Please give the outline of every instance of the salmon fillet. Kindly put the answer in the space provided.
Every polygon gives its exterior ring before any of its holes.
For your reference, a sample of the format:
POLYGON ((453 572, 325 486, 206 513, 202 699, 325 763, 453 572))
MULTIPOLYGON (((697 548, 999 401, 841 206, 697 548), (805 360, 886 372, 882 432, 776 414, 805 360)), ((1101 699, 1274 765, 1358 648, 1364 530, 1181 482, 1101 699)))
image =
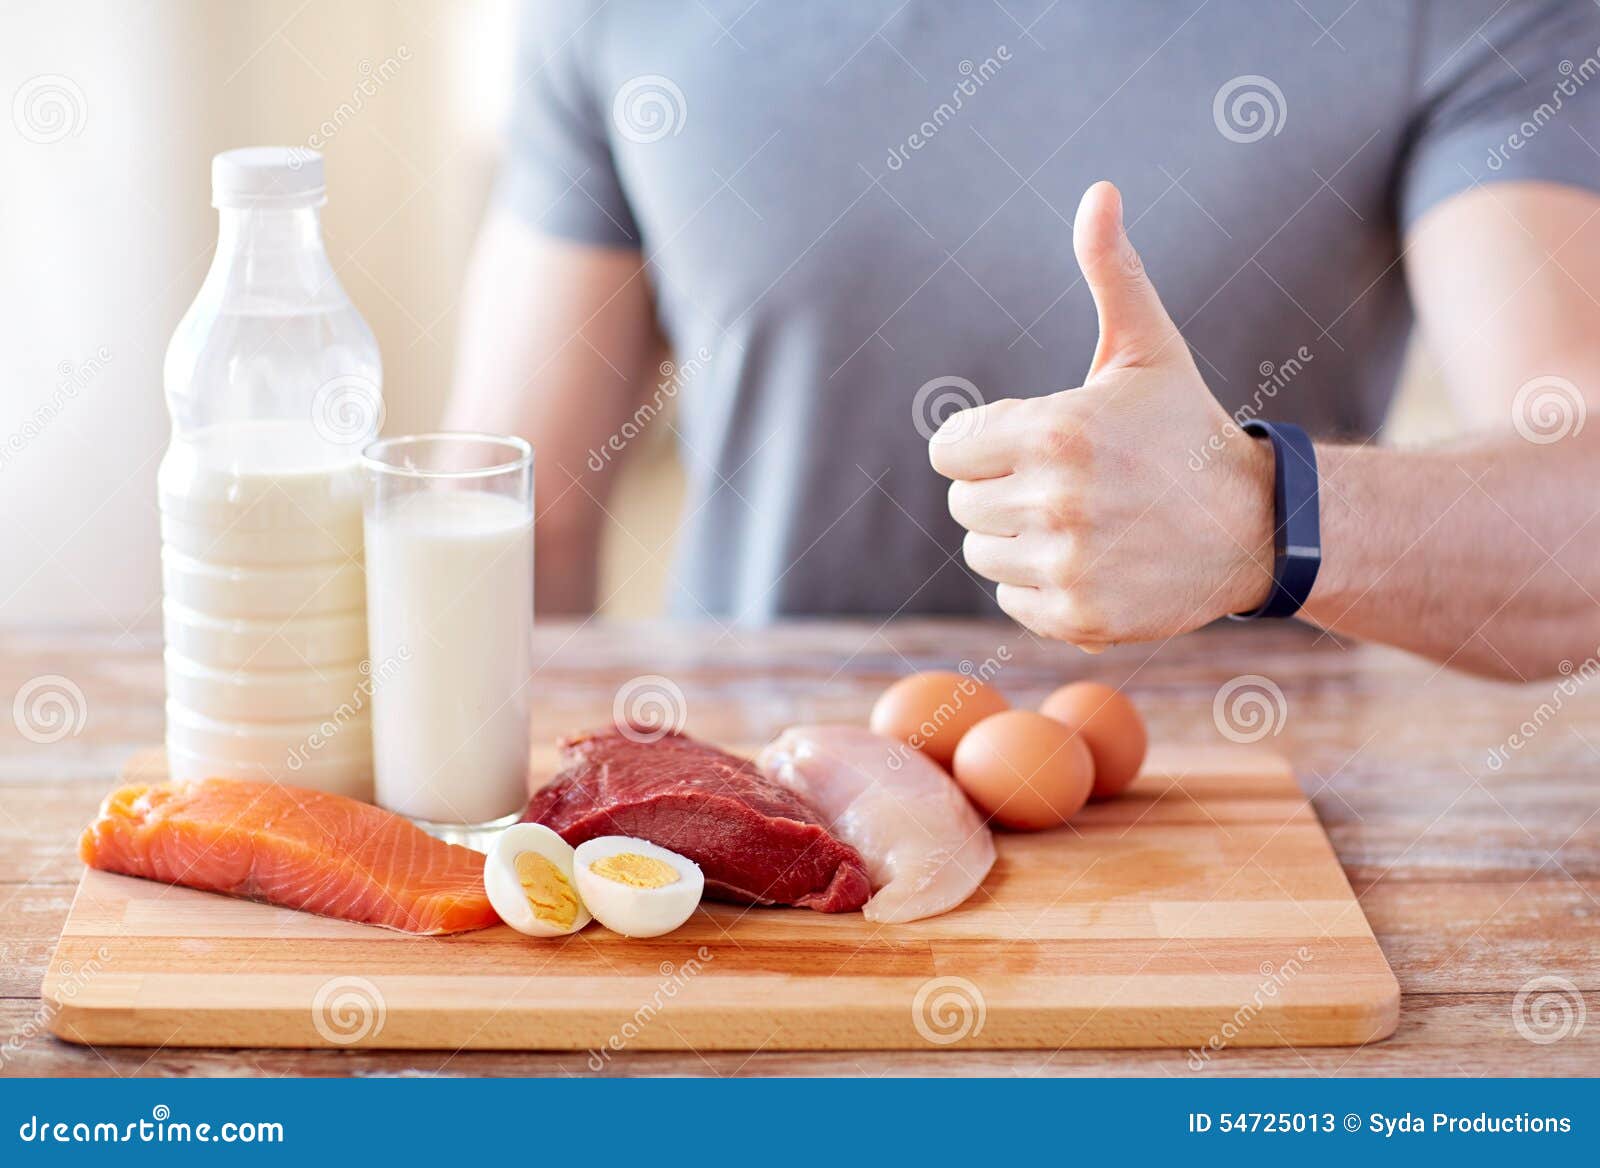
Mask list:
POLYGON ((397 815, 341 796, 273 784, 224 779, 208 779, 195 782, 127 785, 110 794, 80 838, 79 855, 91 867, 417 934, 444 934, 483 928, 499 923, 482 885, 483 857, 472 850, 436 840, 397 815))

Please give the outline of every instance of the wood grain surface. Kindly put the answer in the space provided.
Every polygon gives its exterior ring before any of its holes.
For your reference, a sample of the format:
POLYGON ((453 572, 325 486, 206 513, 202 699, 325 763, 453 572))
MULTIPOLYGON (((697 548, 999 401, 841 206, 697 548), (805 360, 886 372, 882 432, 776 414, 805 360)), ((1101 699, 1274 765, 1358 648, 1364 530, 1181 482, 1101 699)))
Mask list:
POLYGON ((76 629, 0 633, 0 698, 43 676, 64 677, 82 696, 82 724, 66 731, 0 722, 0 1074, 894 1074, 1564 1074, 1600 1072, 1600 691, 1584 686, 1582 662, 1568 681, 1509 686, 1465 678, 1386 650, 1350 646, 1296 627, 1214 628, 1159 646, 1126 646, 1093 660, 994 623, 909 623, 805 623, 758 629, 670 626, 545 626, 539 629, 537 735, 605 721, 618 686, 640 672, 667 674, 685 690, 691 730, 715 741, 756 742, 790 721, 862 717, 881 686, 909 669, 1001 659, 997 682, 1016 703, 1035 701, 1059 682, 1085 676, 1125 685, 1140 703, 1162 750, 1226 745, 1241 729, 1213 716, 1216 694, 1237 676, 1264 676, 1283 693, 1282 713, 1257 745, 1290 758, 1405 994, 1395 1037, 1369 1046, 1260 1049, 1234 1043, 1194 1068, 1183 1051, 1107 1050, 976 1051, 964 1049, 828 1052, 621 1051, 593 1066, 587 1052, 389 1051, 79 1047, 53 1039, 39 989, 80 873, 71 843, 130 753, 161 736, 159 634, 76 629))
MULTIPOLYGON (((566 938, 531 940, 503 926, 450 938, 420 938, 100 872, 86 872, 45 978, 42 995, 57 1036, 93 1045, 349 1047, 590 1051, 601 1061, 622 1050, 720 1050, 1177 1047, 1202 1053, 1221 1046, 1354 1045, 1386 1037, 1396 1024, 1399 990, 1320 826, 1284 761, 1266 752, 1235 747, 1161 747, 1122 799, 1085 808, 1069 826, 1051 832, 999 835, 997 863, 977 895, 951 913, 905 925, 876 925, 860 915, 706 904, 683 928, 657 940, 629 940, 596 926, 566 938)), ((549 758, 535 763, 535 779, 549 777, 549 758)), ((728 746, 749 755, 759 743, 728 746)))

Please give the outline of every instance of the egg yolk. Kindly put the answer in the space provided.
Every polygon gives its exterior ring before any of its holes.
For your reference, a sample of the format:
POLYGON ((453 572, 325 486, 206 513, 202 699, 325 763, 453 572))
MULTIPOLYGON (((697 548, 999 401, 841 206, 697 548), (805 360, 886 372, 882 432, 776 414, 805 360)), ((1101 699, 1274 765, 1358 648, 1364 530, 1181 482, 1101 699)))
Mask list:
POLYGON ((525 896, 537 919, 563 928, 571 926, 576 918, 580 902, 576 893, 558 867, 544 856, 532 851, 518 854, 515 860, 515 869, 525 896))
POLYGON ((590 864, 590 870, 596 874, 618 883, 637 888, 660 888, 677 882, 681 877, 673 866, 659 859, 631 852, 622 852, 597 859, 590 864))

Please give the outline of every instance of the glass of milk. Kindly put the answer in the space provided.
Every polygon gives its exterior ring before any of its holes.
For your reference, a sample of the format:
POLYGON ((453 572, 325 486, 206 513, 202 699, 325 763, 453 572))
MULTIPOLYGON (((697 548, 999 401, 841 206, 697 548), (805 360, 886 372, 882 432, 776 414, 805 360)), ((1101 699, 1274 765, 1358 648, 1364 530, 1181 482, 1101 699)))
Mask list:
POLYGON ((440 837, 468 843, 519 818, 527 799, 533 598, 532 449, 520 438, 466 433, 437 433, 382 439, 362 452, 366 483, 364 529, 376 801, 440 837))

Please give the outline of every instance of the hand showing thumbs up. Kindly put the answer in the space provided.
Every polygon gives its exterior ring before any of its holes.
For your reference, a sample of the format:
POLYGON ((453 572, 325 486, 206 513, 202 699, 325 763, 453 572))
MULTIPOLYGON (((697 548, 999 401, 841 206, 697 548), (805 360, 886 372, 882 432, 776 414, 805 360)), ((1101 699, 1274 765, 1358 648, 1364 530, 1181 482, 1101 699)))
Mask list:
POLYGON ((1273 515, 1272 448, 1243 433, 1212 396, 1124 231, 1119 191, 1104 181, 1086 191, 1074 223, 1074 251, 1098 310, 1099 341, 1084 385, 1041 398, 999 400, 952 416, 929 442, 933 468, 950 479, 949 511, 967 530, 963 553, 972 570, 996 582, 999 607, 1030 630, 1095 651, 1112 642, 1159 639, 1259 605, 1271 587, 1273 515), (1193 453, 1208 451, 1200 471, 1192 469, 1193 453))

